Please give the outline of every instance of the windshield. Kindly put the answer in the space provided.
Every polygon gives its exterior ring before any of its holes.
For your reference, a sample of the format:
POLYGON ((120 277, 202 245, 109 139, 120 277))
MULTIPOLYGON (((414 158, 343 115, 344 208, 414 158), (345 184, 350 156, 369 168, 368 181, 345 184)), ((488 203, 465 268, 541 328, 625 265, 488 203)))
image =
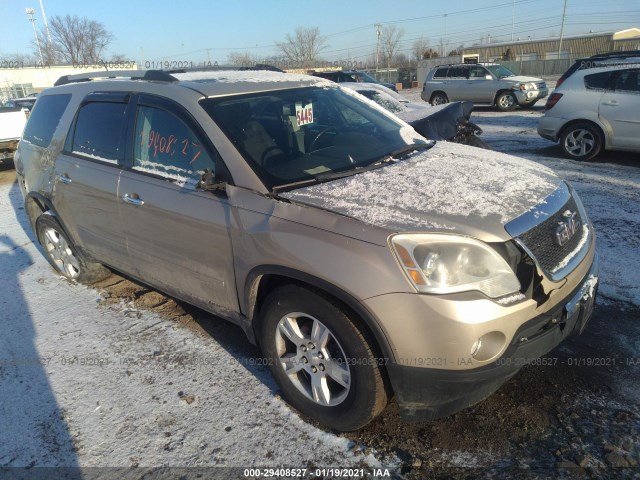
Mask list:
POLYGON ((410 128, 394 120, 384 113, 339 88, 308 87, 236 96, 228 96, 201 100, 202 107, 221 128, 269 189, 294 183, 319 181, 338 172, 349 172, 375 163, 394 152, 400 151, 415 143, 422 144, 428 143, 410 128))
POLYGON ((350 75, 354 77, 356 81, 360 82, 377 83, 375 84, 381 83, 376 79, 374 78, 370 75, 364 72, 351 72, 350 75))
POLYGON ((515 74, 507 68, 501 65, 489 65, 485 67, 494 75, 498 78, 502 78, 511 76, 515 76, 515 74))
POLYGON ((385 109, 393 113, 401 113, 406 111, 407 109, 404 105, 386 93, 374 90, 358 90, 358 94, 359 93, 373 101, 385 109))

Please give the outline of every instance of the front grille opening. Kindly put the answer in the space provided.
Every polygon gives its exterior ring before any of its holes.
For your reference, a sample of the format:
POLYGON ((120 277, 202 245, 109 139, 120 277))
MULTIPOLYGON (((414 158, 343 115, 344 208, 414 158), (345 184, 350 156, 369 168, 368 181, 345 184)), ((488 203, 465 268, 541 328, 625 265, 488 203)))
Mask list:
POLYGON ((529 299, 533 299, 539 306, 548 300, 549 296, 545 291, 542 285, 543 278, 539 273, 535 263, 527 253, 519 249, 521 253, 521 259, 516 268, 516 275, 521 285, 521 292, 529 299))
POLYGON ((542 276, 538 274, 538 269, 533 259, 514 241, 510 241, 503 243, 492 243, 491 246, 505 259, 520 282, 521 287, 520 292, 528 299, 533 299, 540 305, 545 302, 549 297, 542 287, 542 276))

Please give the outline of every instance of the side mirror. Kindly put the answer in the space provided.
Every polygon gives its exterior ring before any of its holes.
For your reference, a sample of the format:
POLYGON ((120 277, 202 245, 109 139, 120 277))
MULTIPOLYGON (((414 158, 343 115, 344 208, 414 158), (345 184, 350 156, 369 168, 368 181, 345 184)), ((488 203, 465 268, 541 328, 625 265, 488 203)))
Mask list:
POLYGON ((215 176, 211 169, 206 169, 202 175, 200 180, 197 185, 196 189, 207 191, 224 191, 226 187, 226 182, 218 180, 216 180, 215 176))
POLYGON ((484 76, 485 80, 491 80, 493 79, 492 75, 488 74, 484 76))

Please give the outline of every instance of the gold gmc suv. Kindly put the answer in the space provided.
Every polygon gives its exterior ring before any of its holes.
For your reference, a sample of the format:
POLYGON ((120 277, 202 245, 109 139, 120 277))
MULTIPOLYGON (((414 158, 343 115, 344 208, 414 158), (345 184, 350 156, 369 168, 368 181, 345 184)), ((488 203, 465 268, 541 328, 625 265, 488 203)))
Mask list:
POLYGON ((270 72, 205 72, 121 71, 62 77, 55 87, 40 93, 14 159, 27 214, 47 259, 59 273, 76 282, 91 283, 117 271, 241 326, 250 342, 259 345, 285 399, 300 412, 336 430, 356 430, 372 420, 395 394, 405 421, 426 420, 450 414, 488 397, 531 359, 544 355, 568 336, 582 331, 592 312, 598 281, 594 230, 574 189, 550 170, 538 164, 496 152, 423 138, 405 123, 353 91, 316 77, 270 72))

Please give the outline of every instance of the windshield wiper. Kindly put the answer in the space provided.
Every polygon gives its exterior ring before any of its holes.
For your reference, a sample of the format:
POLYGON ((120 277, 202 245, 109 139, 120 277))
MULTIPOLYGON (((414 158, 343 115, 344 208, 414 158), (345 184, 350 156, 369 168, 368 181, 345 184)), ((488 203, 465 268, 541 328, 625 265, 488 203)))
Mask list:
POLYGON ((323 173, 315 175, 311 178, 273 187, 271 192, 276 193, 286 191, 301 187, 330 181, 355 175, 380 168, 390 164, 396 163, 397 159, 410 152, 418 150, 424 150, 432 148, 436 142, 431 142, 426 144, 413 144, 394 151, 375 161, 367 165, 346 170, 334 172, 323 173))
POLYGON ((410 145, 394 151, 388 154, 387 158, 398 159, 407 154, 417 150, 426 150, 431 148, 435 145, 435 141, 431 141, 430 143, 422 144, 416 144, 410 145))
POLYGON ((396 161, 390 156, 386 157, 368 165, 347 170, 334 172, 330 172, 314 175, 312 178, 273 187, 271 192, 276 193, 291 190, 297 188, 326 182, 355 175, 364 172, 380 168, 396 161))

